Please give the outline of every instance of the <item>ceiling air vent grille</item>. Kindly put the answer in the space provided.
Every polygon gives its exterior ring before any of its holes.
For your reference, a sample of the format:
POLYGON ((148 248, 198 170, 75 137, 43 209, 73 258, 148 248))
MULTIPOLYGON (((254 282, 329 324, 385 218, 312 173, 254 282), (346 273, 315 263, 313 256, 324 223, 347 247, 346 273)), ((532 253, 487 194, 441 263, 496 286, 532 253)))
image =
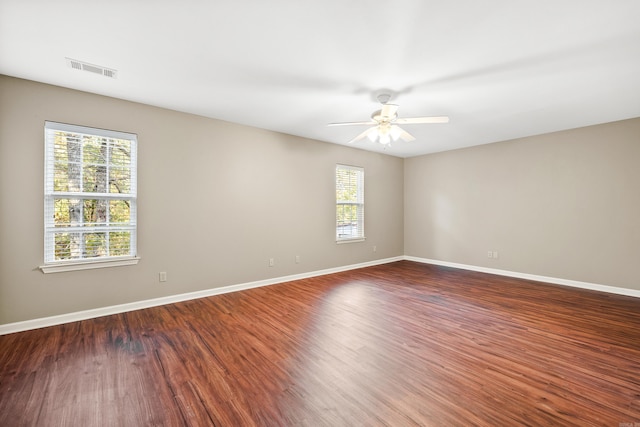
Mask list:
POLYGON ((117 70, 111 69, 93 64, 91 64, 73 59, 69 58, 66 58, 67 63, 70 68, 83 71, 89 72, 94 74, 98 74, 103 76, 116 79, 117 75, 117 70))

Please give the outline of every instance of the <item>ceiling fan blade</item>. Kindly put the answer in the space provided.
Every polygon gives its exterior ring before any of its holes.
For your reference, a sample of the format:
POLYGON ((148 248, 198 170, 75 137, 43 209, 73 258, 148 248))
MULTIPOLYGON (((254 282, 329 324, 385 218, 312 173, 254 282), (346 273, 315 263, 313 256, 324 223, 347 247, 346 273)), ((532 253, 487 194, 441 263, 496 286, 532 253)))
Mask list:
POLYGON ((330 123, 326 126, 341 126, 360 125, 368 125, 370 126, 377 125, 377 122, 373 121, 369 120, 371 121, 350 122, 346 122, 330 123))
POLYGON ((375 132, 377 131, 377 127, 374 127, 370 128, 361 133, 357 136, 348 142, 349 144, 354 143, 368 136, 370 133, 375 132))
POLYGON ((415 137, 398 126, 397 125, 393 125, 392 127, 391 125, 391 133, 397 135, 397 137, 407 142, 415 141, 415 137))
POLYGON ((396 117, 398 109, 398 105, 392 104, 383 104, 381 109, 379 114, 383 117, 392 119, 396 117))
POLYGON ((401 124, 418 124, 441 123, 449 123, 449 117, 445 116, 434 116, 432 117, 425 117, 405 118, 397 119, 394 123, 401 124))
POLYGON ((393 140, 396 141, 399 139, 401 139, 408 142, 415 140, 415 139, 412 135, 405 131, 403 129, 396 125, 392 125, 389 130, 389 133, 393 140))

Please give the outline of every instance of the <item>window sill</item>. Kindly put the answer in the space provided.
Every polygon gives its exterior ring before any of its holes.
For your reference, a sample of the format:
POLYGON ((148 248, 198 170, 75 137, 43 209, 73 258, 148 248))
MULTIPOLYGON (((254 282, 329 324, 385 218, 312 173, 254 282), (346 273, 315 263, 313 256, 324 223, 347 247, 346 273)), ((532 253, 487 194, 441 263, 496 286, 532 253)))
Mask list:
POLYGON ((53 264, 46 264, 38 267, 42 272, 46 274, 82 270, 103 268, 125 266, 132 265, 136 265, 140 259, 140 257, 133 257, 129 258, 119 258, 103 260, 78 261, 74 262, 68 262, 53 264))
POLYGON ((336 244, 357 243, 360 242, 363 242, 367 239, 365 238, 354 238, 352 239, 346 239, 336 240, 336 244))

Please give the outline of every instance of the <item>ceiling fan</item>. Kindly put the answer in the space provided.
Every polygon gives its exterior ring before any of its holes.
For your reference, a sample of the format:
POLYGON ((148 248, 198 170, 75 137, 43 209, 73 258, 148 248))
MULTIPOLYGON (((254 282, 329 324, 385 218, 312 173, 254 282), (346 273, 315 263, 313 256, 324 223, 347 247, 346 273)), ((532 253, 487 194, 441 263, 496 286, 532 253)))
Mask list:
POLYGON ((397 113, 398 109, 398 105, 388 103, 391 95, 385 94, 380 94, 377 98, 383 108, 374 112, 371 116, 372 120, 355 122, 330 123, 329 126, 368 125, 372 127, 361 133, 348 143, 354 143, 366 137, 373 142, 377 141, 385 146, 399 139, 409 142, 415 140, 413 136, 398 126, 400 124, 419 124, 442 123, 448 123, 450 119, 446 116, 418 117, 410 118, 398 118, 397 113))

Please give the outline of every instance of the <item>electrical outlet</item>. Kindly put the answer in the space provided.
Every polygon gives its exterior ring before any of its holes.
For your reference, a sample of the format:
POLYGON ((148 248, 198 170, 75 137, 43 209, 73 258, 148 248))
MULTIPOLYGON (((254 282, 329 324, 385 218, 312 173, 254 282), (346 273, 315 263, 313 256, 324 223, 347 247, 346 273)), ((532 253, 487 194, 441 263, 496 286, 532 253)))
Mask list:
POLYGON ((487 254, 488 259, 489 258, 493 258, 493 251, 491 251, 489 250, 487 254))
POLYGON ((295 258, 295 262, 296 264, 300 263, 301 257, 300 259, 300 255, 296 255, 295 258))
POLYGON ((373 249, 373 252, 377 252, 377 246, 374 245, 372 249, 373 249))
POLYGON ((160 272, 159 275, 159 281, 162 282, 166 282, 167 280, 167 273, 165 272, 160 272))
POLYGON ((274 258, 270 258, 269 261, 269 267, 273 267, 275 265, 275 261, 274 258))

